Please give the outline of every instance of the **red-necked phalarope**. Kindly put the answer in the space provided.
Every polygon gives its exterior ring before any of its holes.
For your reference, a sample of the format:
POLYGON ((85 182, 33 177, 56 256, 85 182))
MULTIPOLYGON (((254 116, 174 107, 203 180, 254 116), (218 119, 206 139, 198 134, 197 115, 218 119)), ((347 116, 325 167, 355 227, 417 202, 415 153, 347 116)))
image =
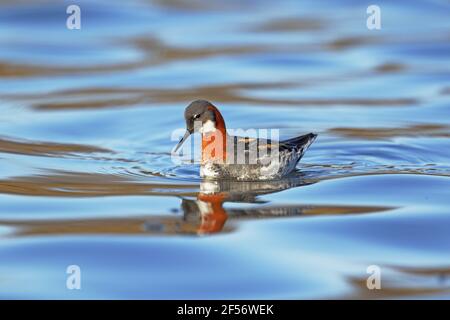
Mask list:
POLYGON ((230 178, 240 180, 265 180, 281 178, 294 170, 298 162, 318 135, 312 133, 280 141, 276 141, 268 139, 235 136, 227 134, 225 122, 219 110, 210 102, 203 100, 198 100, 191 103, 185 110, 184 116, 186 121, 186 132, 175 148, 175 153, 191 134, 198 131, 202 136, 202 156, 200 174, 202 178, 230 178))

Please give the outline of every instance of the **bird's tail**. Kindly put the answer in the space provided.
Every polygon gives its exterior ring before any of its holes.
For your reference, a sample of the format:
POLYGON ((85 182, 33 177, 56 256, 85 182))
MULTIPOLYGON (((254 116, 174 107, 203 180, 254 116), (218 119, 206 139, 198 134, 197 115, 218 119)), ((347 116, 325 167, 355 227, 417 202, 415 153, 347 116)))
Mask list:
POLYGON ((282 141, 282 145, 286 146, 287 148, 296 149, 303 149, 303 152, 312 144, 317 137, 317 134, 311 133, 308 134, 296 137, 286 140, 282 141))

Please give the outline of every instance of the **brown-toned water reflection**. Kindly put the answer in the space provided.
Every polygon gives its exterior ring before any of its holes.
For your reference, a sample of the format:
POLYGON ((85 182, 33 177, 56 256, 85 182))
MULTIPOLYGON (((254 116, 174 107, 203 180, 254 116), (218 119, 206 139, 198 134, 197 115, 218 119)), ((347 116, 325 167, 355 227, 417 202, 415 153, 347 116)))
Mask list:
POLYGON ((212 181, 204 181, 199 185, 200 191, 190 197, 182 196, 180 210, 171 215, 152 215, 132 216, 124 218, 116 218, 112 217, 80 220, 75 219, 15 220, 0 220, 0 224, 13 230, 7 237, 47 236, 66 235, 99 235, 103 234, 116 235, 205 235, 232 231, 236 229, 241 221, 281 218, 287 218, 328 215, 364 214, 391 210, 395 207, 382 206, 308 205, 274 205, 266 204, 260 200, 259 196, 277 192, 302 185, 299 179, 283 179, 285 180, 262 182, 212 181), (227 203, 232 203, 244 206, 241 208, 226 208, 227 203))
POLYGON ((444 296, 450 294, 450 268, 446 267, 436 268, 411 268, 400 266, 383 266, 383 285, 381 290, 367 290, 367 277, 349 277, 348 281, 354 288, 353 294, 342 298, 351 299, 392 299, 400 296, 409 298, 420 297, 427 297, 433 299, 433 297, 444 296))

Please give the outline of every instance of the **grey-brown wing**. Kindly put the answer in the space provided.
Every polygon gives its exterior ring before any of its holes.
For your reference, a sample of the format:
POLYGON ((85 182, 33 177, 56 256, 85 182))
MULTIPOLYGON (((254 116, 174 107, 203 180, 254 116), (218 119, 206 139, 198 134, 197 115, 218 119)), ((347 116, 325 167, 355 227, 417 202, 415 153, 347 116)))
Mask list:
POLYGON ((259 139, 248 137, 235 136, 231 136, 230 141, 233 145, 229 147, 234 147, 234 153, 237 157, 239 155, 248 157, 251 156, 255 156, 259 159, 264 157, 273 155, 274 153, 279 151, 280 146, 278 141, 274 141, 270 139, 259 139))

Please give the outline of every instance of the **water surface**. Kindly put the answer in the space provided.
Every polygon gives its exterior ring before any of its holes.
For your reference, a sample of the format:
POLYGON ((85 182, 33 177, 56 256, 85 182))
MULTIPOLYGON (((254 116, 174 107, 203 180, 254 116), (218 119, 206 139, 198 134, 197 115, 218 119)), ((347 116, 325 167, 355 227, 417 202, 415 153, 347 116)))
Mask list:
POLYGON ((66 30, 66 1, 2 1, 0 9, 0 298, 208 298, 450 298, 450 4, 446 1, 377 2, 382 11, 382 30, 371 31, 366 28, 366 3, 359 1, 234 1, 77 1, 82 11, 82 30, 66 30), (279 128, 283 138, 315 131, 319 136, 301 161, 295 174, 279 181, 251 183, 226 181, 208 182, 200 180, 197 163, 172 163, 170 152, 176 142, 171 140, 172 131, 183 126, 183 110, 190 101, 201 98, 210 100, 220 108, 230 128, 279 128), (82 270, 82 290, 66 289, 66 267, 75 264, 82 270), (367 290, 367 266, 378 265, 382 271, 382 290, 367 290))

